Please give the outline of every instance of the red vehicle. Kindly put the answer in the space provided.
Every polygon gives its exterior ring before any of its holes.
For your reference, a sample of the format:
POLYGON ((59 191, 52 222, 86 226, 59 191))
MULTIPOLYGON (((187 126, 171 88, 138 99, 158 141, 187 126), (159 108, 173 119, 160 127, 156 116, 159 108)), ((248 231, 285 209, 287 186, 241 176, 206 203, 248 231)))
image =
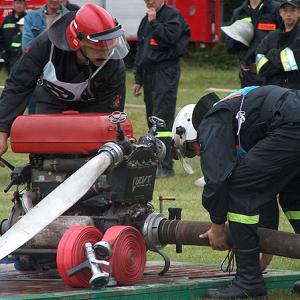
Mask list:
MULTIPOLYGON (((198 44, 203 47, 212 46, 216 45, 219 41, 221 12, 221 0, 167 0, 167 3, 171 6, 177 7, 183 15, 191 28, 191 42, 198 44)), ((87 2, 93 2, 105 8, 112 13, 124 27, 129 41, 136 41, 136 34, 141 18, 144 16, 146 9, 144 2, 140 0, 92 0, 88 1, 74 0, 70 2, 80 5, 80 6, 87 2)), ((5 16, 10 13, 13 7, 13 0, 0 0, 0 24, 1 24, 5 16)), ((40 8, 46 2, 43 0, 26 0, 28 10, 40 8)))
MULTIPOLYGON (((0 23, 1 25, 3 21, 6 16, 12 12, 13 6, 13 0, 0 0, 0 23)), ((41 7, 41 6, 45 4, 45 1, 43 0, 26 0, 27 10, 37 9, 41 7)))
POLYGON ((202 46, 213 46, 218 43, 220 35, 221 17, 221 0, 166 0, 169 5, 177 7, 184 17, 189 25, 191 30, 191 42, 199 44, 202 46))

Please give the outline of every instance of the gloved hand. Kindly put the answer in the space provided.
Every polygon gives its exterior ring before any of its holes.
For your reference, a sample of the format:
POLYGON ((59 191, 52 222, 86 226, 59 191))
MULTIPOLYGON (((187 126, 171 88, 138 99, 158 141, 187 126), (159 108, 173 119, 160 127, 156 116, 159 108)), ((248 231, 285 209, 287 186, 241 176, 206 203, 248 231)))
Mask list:
MULTIPOLYGON (((6 152, 8 148, 7 141, 8 137, 8 133, 4 132, 0 132, 0 157, 6 152)), ((5 167, 5 166, 1 161, 0 163, 0 167, 5 167)))

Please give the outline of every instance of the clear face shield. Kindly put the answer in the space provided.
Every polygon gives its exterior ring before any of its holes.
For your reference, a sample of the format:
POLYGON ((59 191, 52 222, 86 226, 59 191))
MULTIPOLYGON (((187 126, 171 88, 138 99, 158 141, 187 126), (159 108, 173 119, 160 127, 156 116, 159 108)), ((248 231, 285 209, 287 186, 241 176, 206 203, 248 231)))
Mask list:
POLYGON ((173 158, 175 159, 179 159, 184 170, 189 174, 194 174, 194 171, 192 167, 186 158, 187 157, 192 157, 187 150, 187 145, 185 141, 185 134, 184 134, 180 136, 179 135, 175 135, 173 141, 173 146, 172 144, 173 150, 173 158))
POLYGON ((129 46, 125 37, 124 31, 122 30, 120 24, 114 29, 109 31, 98 33, 92 34, 85 37, 81 42, 82 46, 81 47, 82 51, 86 57, 96 60, 100 60, 104 61, 108 59, 122 59, 128 54, 129 50, 129 46))

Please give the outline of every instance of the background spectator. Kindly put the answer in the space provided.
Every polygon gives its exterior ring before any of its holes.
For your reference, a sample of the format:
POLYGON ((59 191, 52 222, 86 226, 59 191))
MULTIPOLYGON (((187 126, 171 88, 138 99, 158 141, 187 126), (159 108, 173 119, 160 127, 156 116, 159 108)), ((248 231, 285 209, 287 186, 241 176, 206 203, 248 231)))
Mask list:
POLYGON ((32 40, 32 39, 36 37, 47 28, 49 28, 52 23, 60 17, 70 11, 62 5, 62 0, 46 0, 46 5, 42 6, 39 10, 32 10, 26 15, 25 20, 24 29, 22 39, 22 47, 23 51, 28 47, 32 40))
POLYGON ((230 53, 237 54, 240 62, 240 71, 239 75, 242 87, 254 85, 263 85, 263 79, 256 74, 256 67, 255 63, 257 46, 268 33, 277 29, 281 22, 280 18, 278 14, 277 5, 274 0, 246 0, 243 4, 234 10, 230 23, 232 24, 240 20, 247 21, 253 24, 254 36, 249 46, 247 46, 239 41, 233 39, 226 35, 225 41, 227 50, 230 53))
POLYGON ((13 11, 9 15, 5 17, 1 27, 0 28, 0 46, 2 53, 2 57, 5 61, 5 64, 7 68, 8 72, 10 72, 10 66, 11 52, 10 54, 12 40, 13 36, 15 36, 19 30, 19 28, 16 24, 18 21, 26 15, 26 1, 24 0, 15 0, 13 4, 13 11))
POLYGON ((272 84, 293 89, 300 89, 300 75, 299 71, 300 61, 300 29, 298 23, 300 15, 300 0, 285 0, 281 2, 279 13, 283 21, 281 28, 269 34, 260 44, 257 49, 257 73, 265 78, 264 84, 272 84))
MULTIPOLYGON (((138 45, 135 62, 136 69, 135 78, 135 83, 133 86, 133 96, 140 96, 142 85, 144 92, 144 99, 146 106, 146 112, 147 118, 153 115, 162 119, 166 122, 166 128, 158 128, 158 136, 165 144, 167 148, 167 153, 161 168, 158 168, 157 177, 166 177, 174 175, 171 151, 171 132, 173 124, 176 105, 177 95, 180 73, 179 58, 187 52, 190 38, 190 31, 188 26, 183 17, 178 10, 166 5, 164 0, 144 0, 148 9, 146 16, 141 21, 138 31, 138 45)), ((152 127, 148 120, 148 128, 152 127)))
POLYGON ((24 18, 22 18, 16 23, 19 29, 19 30, 12 38, 11 44, 10 47, 10 57, 9 61, 10 65, 10 70, 11 70, 13 66, 21 55, 22 53, 22 35, 24 24, 24 18))
POLYGON ((80 7, 78 5, 71 3, 67 0, 63 0, 62 3, 69 11, 76 11, 80 9, 80 7))

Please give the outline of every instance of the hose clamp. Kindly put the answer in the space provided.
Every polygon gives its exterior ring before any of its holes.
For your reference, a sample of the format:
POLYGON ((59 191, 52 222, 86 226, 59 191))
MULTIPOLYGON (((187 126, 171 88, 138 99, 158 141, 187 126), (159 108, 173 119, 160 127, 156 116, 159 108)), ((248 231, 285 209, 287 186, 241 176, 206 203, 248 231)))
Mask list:
POLYGON ((112 142, 109 142, 105 144, 99 149, 98 153, 102 153, 104 152, 108 154, 112 160, 112 165, 111 165, 113 168, 118 166, 123 161, 124 157, 122 148, 117 144, 112 142))
POLYGON ((167 219, 163 214, 153 213, 146 218, 146 219, 142 229, 142 234, 145 240, 147 248, 148 249, 152 251, 156 251, 165 247, 165 245, 162 245, 160 241, 159 240, 158 232, 159 226, 162 220, 168 220, 167 219))

